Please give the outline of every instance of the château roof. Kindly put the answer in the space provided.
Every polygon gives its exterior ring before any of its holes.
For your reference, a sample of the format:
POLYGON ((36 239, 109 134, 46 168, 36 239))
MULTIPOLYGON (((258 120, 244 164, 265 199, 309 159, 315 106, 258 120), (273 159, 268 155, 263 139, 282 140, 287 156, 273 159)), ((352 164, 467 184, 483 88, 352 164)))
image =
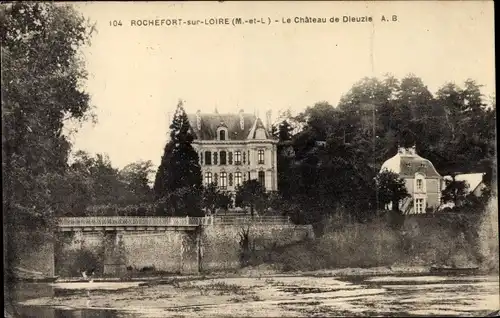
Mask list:
POLYGON ((427 178, 442 178, 433 165, 429 160, 424 158, 420 156, 416 153, 415 147, 410 148, 399 148, 398 153, 383 163, 380 171, 387 170, 396 173, 401 177, 409 177, 413 178, 416 173, 422 173, 427 178))
POLYGON ((269 134, 266 129, 261 119, 257 117, 257 119, 255 120, 253 125, 249 133, 248 138, 249 139, 255 139, 256 137, 256 135, 257 129, 261 128, 264 129, 266 137, 267 138, 269 138, 269 134))
POLYGON ((202 113, 195 114, 189 114, 188 117, 191 127, 196 139, 203 140, 213 140, 217 138, 217 128, 223 125, 228 128, 228 140, 246 140, 257 119, 255 115, 246 113, 234 114, 203 113, 202 113), (198 129, 197 121, 198 115, 200 119, 200 129, 198 129), (240 118, 243 118, 243 128, 242 130, 240 118))

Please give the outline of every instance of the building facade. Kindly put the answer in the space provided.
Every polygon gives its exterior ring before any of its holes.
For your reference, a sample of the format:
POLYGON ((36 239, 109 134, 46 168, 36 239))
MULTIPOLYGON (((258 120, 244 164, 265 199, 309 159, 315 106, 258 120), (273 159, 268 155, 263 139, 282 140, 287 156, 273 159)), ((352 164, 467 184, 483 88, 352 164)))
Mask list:
POLYGON ((437 210, 441 203, 441 192, 444 186, 443 177, 437 171, 431 162, 417 154, 415 147, 410 148, 399 148, 397 154, 383 163, 380 171, 388 170, 397 174, 404 179, 406 187, 410 197, 400 202, 400 210, 405 214, 421 214, 437 210))
POLYGON ((198 153, 202 172, 203 185, 214 183, 222 190, 233 192, 245 181, 254 179, 259 181, 267 191, 277 191, 277 140, 270 134, 270 111, 267 115, 266 126, 259 117, 241 111, 237 114, 222 114, 216 113, 204 114, 199 111, 195 114, 188 115, 192 132, 194 136, 193 147, 198 153))

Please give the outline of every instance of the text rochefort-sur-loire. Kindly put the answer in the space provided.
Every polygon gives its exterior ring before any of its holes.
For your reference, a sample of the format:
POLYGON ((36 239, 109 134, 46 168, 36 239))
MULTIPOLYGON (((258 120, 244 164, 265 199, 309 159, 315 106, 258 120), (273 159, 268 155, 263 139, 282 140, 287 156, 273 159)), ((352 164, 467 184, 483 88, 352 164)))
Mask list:
MULTIPOLYGON (((131 26, 177 26, 185 24, 190 25, 197 25, 201 24, 208 25, 231 25, 231 18, 208 18, 210 19, 198 20, 168 19, 155 19, 149 20, 145 19, 141 20, 131 20, 130 22, 131 26)), ((342 18, 338 17, 322 18, 310 17, 306 16, 304 17, 282 18, 280 23, 287 24, 294 23, 298 24, 321 23, 360 23, 367 22, 369 23, 373 21, 372 17, 368 16, 342 16, 342 18)), ((234 25, 243 24, 243 22, 253 24, 258 23, 256 19, 243 20, 242 18, 234 18, 234 25)), ((121 26, 121 21, 118 23, 110 21, 110 26, 121 26)))

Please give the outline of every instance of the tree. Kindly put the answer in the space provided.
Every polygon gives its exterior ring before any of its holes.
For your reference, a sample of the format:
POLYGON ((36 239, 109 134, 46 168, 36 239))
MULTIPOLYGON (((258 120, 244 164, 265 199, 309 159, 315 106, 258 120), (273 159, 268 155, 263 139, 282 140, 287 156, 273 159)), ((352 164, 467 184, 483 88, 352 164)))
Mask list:
POLYGON ((455 176, 452 176, 452 180, 445 180, 445 188, 443 189, 441 199, 443 203, 448 203, 450 202, 454 204, 454 207, 460 207, 465 203, 469 187, 469 184, 465 181, 459 181, 455 179, 455 176))
MULTIPOLYGON (((294 149, 294 157, 278 156, 278 182, 280 194, 290 203, 300 207, 301 218, 310 222, 320 221, 323 217, 346 209, 355 216, 362 219, 376 207, 377 190, 376 177, 382 163, 396 153, 398 146, 416 146, 420 155, 431 161, 439 172, 444 175, 459 171, 486 172, 488 185, 496 179, 490 177, 496 175, 495 122, 494 99, 488 107, 484 103, 479 85, 467 79, 462 88, 449 83, 434 96, 419 77, 411 74, 399 80, 389 75, 382 79, 365 78, 355 84, 340 100, 336 108, 325 102, 317 103, 295 117, 295 121, 300 123, 301 130, 294 134, 286 146, 294 149), (326 141, 326 146, 319 146, 317 141, 326 141)), ((397 183, 384 185, 377 197, 383 201, 391 201, 391 191, 403 192, 402 183, 399 188, 397 183), (396 187, 387 192, 390 187, 396 187)))
POLYGON ((130 203, 140 203, 151 202, 153 197, 152 190, 149 185, 150 175, 154 173, 152 161, 148 160, 149 161, 138 161, 130 164, 124 167, 119 173, 119 177, 126 185, 127 190, 130 196, 130 203))
MULTIPOLYGON (((183 107, 182 101, 179 101, 173 121, 170 127, 170 140, 165 147, 161 162, 156 175, 154 186, 154 192, 156 200, 163 202, 162 206, 168 205, 172 207, 173 211, 167 212, 177 215, 184 215, 199 216, 203 214, 200 207, 202 184, 201 169, 197 152, 193 149, 192 145, 193 137, 187 115, 183 107)), ((167 211, 160 211, 160 213, 166 213, 167 211)))
POLYGON ((410 196, 406 188, 404 179, 400 178, 397 174, 390 171, 383 171, 377 175, 376 179, 377 193, 380 206, 384 207, 391 203, 392 207, 392 211, 399 211, 399 203, 405 198, 410 196))
POLYGON ((293 128, 287 120, 286 119, 279 123, 279 124, 277 128, 274 124, 272 128, 276 131, 273 135, 281 142, 291 140, 293 128))
POLYGON ((31 226, 36 229, 43 227, 54 225, 55 208, 64 208, 53 204, 54 197, 50 193, 52 184, 46 184, 51 174, 63 177, 67 167, 67 161, 70 145, 64 133, 64 123, 71 119, 81 121, 86 120, 90 114, 89 95, 82 90, 80 85, 87 75, 78 53, 81 46, 87 44, 93 29, 72 7, 45 3, 17 3, 10 5, 3 5, 0 10, 2 53, 2 108, 3 126, 2 143, 5 198, 4 203, 5 210, 9 223, 21 226, 31 226))
MULTIPOLYGON (((0 8, 0 34, 2 65, 1 83, 2 101, 2 160, 4 235, 5 268, 13 268, 17 263, 16 255, 20 249, 37 248, 36 234, 51 233, 57 222, 57 216, 72 208, 70 201, 61 200, 60 193, 61 185, 76 181, 73 174, 68 173, 67 159, 71 146, 63 126, 71 120, 81 122, 86 120, 92 115, 88 95, 81 87, 87 75, 79 52, 81 47, 88 44, 93 28, 69 5, 20 2, 11 4, 2 4, 0 8), (22 242, 17 235, 22 232, 30 232, 31 242, 22 242)), ((8 289, 6 295, 12 295, 8 289)))
POLYGON ((238 187, 236 192, 235 201, 236 206, 241 207, 246 207, 250 208, 251 216, 254 217, 254 211, 257 210, 262 211, 265 207, 266 203, 267 195, 264 188, 261 183, 256 180, 248 180, 238 187))
POLYGON ((232 202, 232 198, 230 193, 224 191, 220 191, 215 183, 211 183, 203 188, 202 199, 202 206, 205 210, 206 214, 215 214, 218 208, 227 210, 232 202))
POLYGON ((217 198, 217 207, 226 211, 232 206, 233 201, 233 197, 231 193, 230 192, 222 191, 221 192, 217 198))
POLYGON ((73 161, 68 170, 68 180, 57 188, 57 198, 66 203, 70 202, 72 207, 66 211, 65 216, 113 216, 118 215, 131 216, 152 215, 152 191, 148 184, 149 180, 148 175, 152 173, 152 163, 148 161, 140 161, 132 163, 120 170, 113 167, 107 155, 103 154, 92 155, 83 151, 77 151, 73 157, 73 161))

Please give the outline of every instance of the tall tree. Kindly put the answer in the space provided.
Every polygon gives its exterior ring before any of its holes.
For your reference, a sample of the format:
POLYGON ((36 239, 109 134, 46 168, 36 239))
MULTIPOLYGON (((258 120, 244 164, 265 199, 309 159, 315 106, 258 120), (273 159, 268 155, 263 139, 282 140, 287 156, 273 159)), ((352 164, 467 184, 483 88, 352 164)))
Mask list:
MULTIPOLYGON (((70 201, 61 200, 59 189, 65 183, 76 180, 67 173, 67 160, 71 145, 63 128, 68 120, 85 121, 91 113, 88 94, 82 90, 82 83, 86 78, 86 72, 79 54, 81 47, 87 44, 93 29, 70 5, 27 2, 0 5, 0 34, 2 65, 1 77, 2 125, 2 157, 4 240, 4 268, 12 268, 18 265, 17 255, 21 251, 28 252, 44 239, 36 235, 52 231, 58 220, 54 217, 72 208, 70 201), (29 237, 18 237, 21 232, 29 232, 29 237)), ((6 296, 12 296, 11 285, 7 285, 6 296)), ((6 307, 11 299, 5 298, 6 307)))
POLYGON ((202 185, 201 169, 197 152, 193 149, 192 145, 193 137, 187 115, 183 107, 182 101, 179 101, 170 129, 170 141, 166 144, 162 160, 157 172, 154 185, 154 193, 157 201, 162 202, 163 209, 159 212, 166 214, 198 216, 204 214, 200 208, 202 185), (171 211, 165 211, 166 206, 171 207, 171 211))
POLYGON ((22 226, 32 226, 37 229, 53 224, 56 207, 52 204, 55 197, 50 194, 52 183, 47 185, 50 173, 63 177, 67 167, 67 162, 70 145, 63 130, 65 122, 71 119, 86 120, 90 113, 89 96, 80 88, 87 75, 79 54, 80 47, 88 43, 92 28, 71 6, 42 3, 16 3, 1 6, 0 11, 0 36, 2 44, 2 111, 3 127, 2 142, 4 183, 5 213, 9 222, 22 226))

